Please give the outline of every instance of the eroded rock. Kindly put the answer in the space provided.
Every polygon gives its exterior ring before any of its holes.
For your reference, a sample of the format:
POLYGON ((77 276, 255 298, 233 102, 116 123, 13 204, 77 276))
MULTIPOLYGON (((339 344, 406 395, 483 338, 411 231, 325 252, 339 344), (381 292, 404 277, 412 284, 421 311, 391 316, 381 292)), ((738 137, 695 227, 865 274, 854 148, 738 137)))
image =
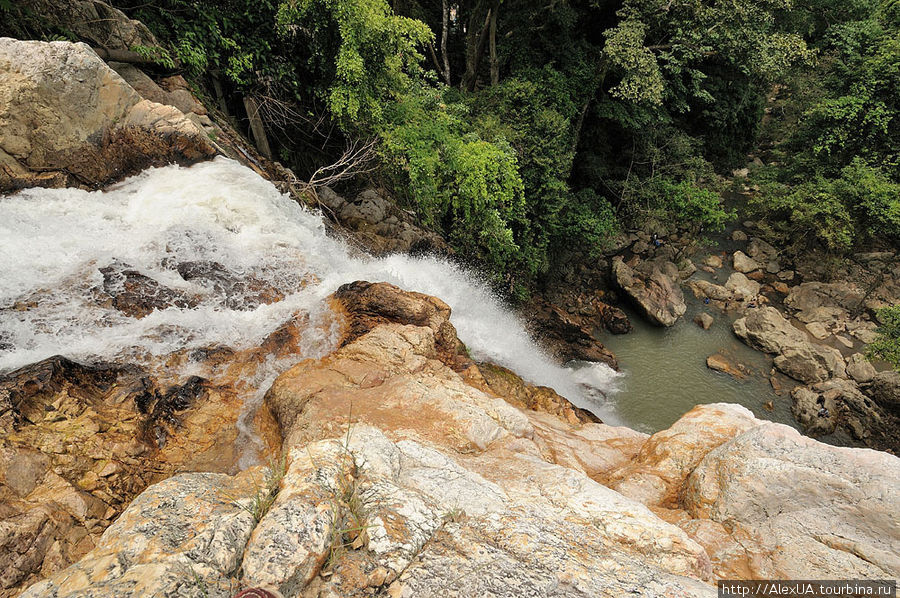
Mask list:
POLYGON ((846 375, 843 358, 837 349, 811 343, 803 332, 791 325, 776 308, 767 306, 752 310, 746 316, 735 321, 733 327, 735 334, 751 346, 759 350, 776 355, 775 364, 778 369, 788 375, 803 382, 810 383, 820 382, 832 377, 842 377, 846 375))
POLYGON ((215 151, 208 139, 178 109, 145 100, 86 45, 81 43, 24 41, 2 38, 0 42, 0 69, 5 83, 0 90, 0 193, 28 186, 57 186, 76 185, 96 187, 154 165, 161 166, 171 162, 191 163, 214 155, 215 151))
POLYGON ((677 267, 669 261, 661 264, 654 261, 641 262, 635 269, 626 264, 621 257, 617 255, 612 262, 612 271, 615 282, 635 303, 652 323, 663 326, 671 326, 687 311, 683 294, 677 280, 677 267))

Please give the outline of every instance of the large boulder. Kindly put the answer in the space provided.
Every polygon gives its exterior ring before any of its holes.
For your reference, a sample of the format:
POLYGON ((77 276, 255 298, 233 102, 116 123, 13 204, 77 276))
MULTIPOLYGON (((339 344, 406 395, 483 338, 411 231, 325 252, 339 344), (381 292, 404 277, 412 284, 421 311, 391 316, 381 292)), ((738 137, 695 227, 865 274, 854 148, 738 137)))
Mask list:
POLYGON ((839 308, 851 312, 859 309, 865 299, 865 293, 854 284, 849 282, 824 283, 820 282, 806 282, 792 288, 785 300, 786 305, 799 312, 810 312, 816 308, 825 307, 839 308))
POLYGON ((617 255, 612 262, 612 271, 615 282, 635 303, 652 323, 663 326, 672 326, 686 311, 686 305, 683 293, 677 280, 677 267, 670 262, 659 264, 654 261, 643 262, 634 269, 625 263, 621 257, 617 255))
MULTIPOLYGON (((331 355, 298 363, 277 378, 265 398, 285 435, 285 461, 264 474, 257 469, 240 475, 182 474, 150 488, 134 502, 80 562, 29 589, 23 596, 69 598, 86 595, 231 597, 239 587, 261 587, 289 598, 303 596, 426 595, 561 596, 714 596, 713 578, 894 578, 899 573, 900 529, 895 481, 900 475, 900 460, 886 453, 829 447, 803 437, 790 428, 757 420, 746 408, 722 404, 698 406, 669 429, 651 437, 626 429, 559 416, 560 399, 538 396, 542 391, 483 377, 440 348, 449 311, 436 299, 370 284, 354 284, 333 299, 345 316, 343 342, 331 355)), ((28 485, 24 472, 14 484, 28 485)))
POLYGON ((895 490, 900 475, 900 458, 872 450, 839 448, 821 444, 784 425, 761 422, 708 454, 690 476, 684 492, 684 505, 693 517, 721 523, 745 547, 750 546, 749 573, 755 579, 892 579, 900 575, 900 522, 896 516, 900 509, 900 496, 895 490))
POLYGON ((884 371, 873 376, 870 391, 871 395, 875 401, 885 409, 900 416, 900 372, 894 371, 884 371))
POLYGON ((842 377, 846 375, 844 361, 839 351, 829 347, 811 343, 805 334, 795 327, 774 307, 767 306, 751 310, 746 316, 735 321, 733 327, 735 334, 749 345, 764 352, 776 355, 775 366, 784 373, 802 382, 809 383, 821 382, 831 377, 842 377))
POLYGON ((734 272, 729 277, 725 284, 725 288, 733 293, 733 295, 736 300, 749 302, 758 297, 761 287, 760 283, 750 279, 741 272, 734 272))
POLYGON ((873 400, 862 393, 854 381, 837 378, 806 387, 797 387, 791 393, 793 400, 792 412, 806 434, 814 436, 832 433, 837 427, 843 429, 849 436, 873 448, 896 451, 900 443, 897 437, 895 418, 873 400))
POLYGON ((156 39, 147 27, 139 21, 128 18, 123 12, 102 0, 17 0, 17 4, 34 14, 39 15, 47 25, 74 33, 78 38, 89 43, 93 46, 101 49, 124 52, 131 52, 136 46, 155 50, 161 50, 156 39))
POLYGON ((58 186, 75 185, 96 187, 152 166, 174 162, 189 163, 210 157, 216 153, 208 138, 176 108, 145 100, 86 45, 81 43, 21 41, 0 37, 0 73, 5 83, 0 88, 0 193, 29 186, 58 186))
POLYGON ((874 367, 864 355, 860 353, 855 353, 848 358, 847 369, 848 376, 859 383, 868 383, 875 377, 876 371, 874 367))
POLYGON ((151 488, 124 513, 91 554, 70 569, 27 591, 25 597, 101 594, 121 597, 190 594, 199 586, 211 597, 231 597, 223 581, 235 575, 239 585, 272 588, 287 598, 309 595, 351 596, 377 594, 412 597, 452 593, 506 597, 545 593, 550 586, 558 596, 598 596, 645 595, 714 596, 707 552, 678 527, 664 521, 645 506, 601 485, 588 475, 626 462, 646 436, 596 423, 568 423, 549 413, 517 408, 494 392, 508 392, 501 383, 481 391, 440 348, 449 312, 439 300, 412 293, 405 297, 393 287, 358 283, 339 292, 333 302, 342 305, 346 321, 343 346, 323 359, 303 361, 280 376, 265 397, 285 434, 286 472, 283 478, 257 489, 217 476, 185 473, 151 488), (256 490, 262 491, 269 509, 254 509, 256 490), (252 509, 251 518, 234 505, 252 509), (280 490, 271 501, 270 487, 280 490))

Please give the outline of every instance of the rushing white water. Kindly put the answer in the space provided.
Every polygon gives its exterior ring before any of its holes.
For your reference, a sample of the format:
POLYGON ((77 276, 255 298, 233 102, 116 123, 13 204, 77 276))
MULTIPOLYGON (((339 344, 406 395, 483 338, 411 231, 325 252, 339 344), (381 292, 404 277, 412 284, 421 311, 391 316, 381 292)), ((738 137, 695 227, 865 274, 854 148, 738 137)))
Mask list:
MULTIPOLYGON (((440 297, 453 308, 452 321, 474 357, 506 366, 533 383, 550 386, 580 406, 590 409, 606 420, 613 419, 600 398, 617 374, 601 363, 576 371, 558 366, 537 347, 518 320, 476 278, 443 259, 397 255, 377 259, 354 257, 340 241, 328 237, 320 217, 300 207, 250 170, 230 160, 219 158, 188 168, 174 166, 149 170, 102 192, 33 189, 0 199, 0 373, 57 354, 84 360, 136 360, 177 350, 218 344, 240 349, 253 346, 296 313, 308 313, 313 323, 323 316, 324 299, 341 284, 356 280, 382 281, 440 297), (99 269, 113 264, 133 269, 167 287, 199 299, 197 305, 159 309, 140 319, 125 315, 97 298, 105 280, 99 269), (185 262, 217 262, 242 279, 252 276, 279 290, 285 299, 251 309, 234 309, 222 294, 180 276, 175 266, 185 262)), ((303 343, 306 357, 316 357, 332 349, 335 340, 312 325, 303 343)), ((261 385, 289 364, 278 364, 260 378, 261 385)))

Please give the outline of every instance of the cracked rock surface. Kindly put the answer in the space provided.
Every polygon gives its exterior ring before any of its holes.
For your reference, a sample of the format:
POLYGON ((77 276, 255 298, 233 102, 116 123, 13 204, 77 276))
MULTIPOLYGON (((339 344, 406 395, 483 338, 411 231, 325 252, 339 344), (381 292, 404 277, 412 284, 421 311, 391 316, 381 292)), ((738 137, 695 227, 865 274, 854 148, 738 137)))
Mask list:
POLYGON ((900 474, 900 458, 870 450, 827 447, 788 427, 757 420, 743 407, 719 404, 698 406, 670 428, 651 437, 629 430, 515 406, 479 382, 477 367, 452 350, 455 335, 443 305, 392 286, 357 285, 355 290, 385 298, 397 294, 387 315, 372 300, 354 309, 352 287, 334 295, 347 318, 345 342, 329 356, 300 363, 277 378, 265 400, 283 430, 286 468, 270 508, 251 514, 264 474, 256 468, 232 477, 221 474, 181 474, 153 486, 139 496, 79 563, 28 590, 23 596, 232 596, 239 587, 264 587, 290 597, 381 596, 714 596, 716 578, 892 578, 900 575, 900 499, 895 491, 900 474))

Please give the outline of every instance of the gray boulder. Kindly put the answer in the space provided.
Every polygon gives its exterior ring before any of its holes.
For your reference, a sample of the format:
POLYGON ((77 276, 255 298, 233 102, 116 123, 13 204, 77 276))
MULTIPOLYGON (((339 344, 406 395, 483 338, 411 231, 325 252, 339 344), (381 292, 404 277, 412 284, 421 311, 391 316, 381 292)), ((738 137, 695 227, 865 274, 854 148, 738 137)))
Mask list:
POLYGON ((746 316, 735 321, 733 327, 735 334, 749 345, 759 350, 775 355, 775 367, 795 379, 807 383, 820 382, 832 377, 844 377, 846 373, 843 357, 836 349, 811 343, 805 334, 790 324, 776 308, 768 306, 753 310, 746 316))
POLYGON ((655 262, 643 262, 633 269, 625 263, 621 257, 617 256, 613 259, 612 266, 613 277, 617 284, 634 302, 652 323, 663 326, 672 326, 686 311, 686 305, 683 293, 677 281, 678 268, 670 262, 659 263, 655 262))
POLYGON ((733 255, 732 260, 734 269, 739 272, 744 273, 748 273, 759 269, 760 265, 758 262, 751 258, 741 251, 736 251, 733 255))
POLYGON ((173 162, 190 163, 211 157, 216 151, 206 136, 176 108, 145 100, 86 45, 81 43, 21 41, 0 37, 0 78, 5 82, 0 88, 0 193, 30 186, 99 186, 154 165, 160 166, 173 162))
POLYGON ((876 375, 876 371, 873 365, 860 353, 855 353, 848 359, 847 370, 848 375, 854 380, 859 383, 866 383, 871 381, 876 375))

